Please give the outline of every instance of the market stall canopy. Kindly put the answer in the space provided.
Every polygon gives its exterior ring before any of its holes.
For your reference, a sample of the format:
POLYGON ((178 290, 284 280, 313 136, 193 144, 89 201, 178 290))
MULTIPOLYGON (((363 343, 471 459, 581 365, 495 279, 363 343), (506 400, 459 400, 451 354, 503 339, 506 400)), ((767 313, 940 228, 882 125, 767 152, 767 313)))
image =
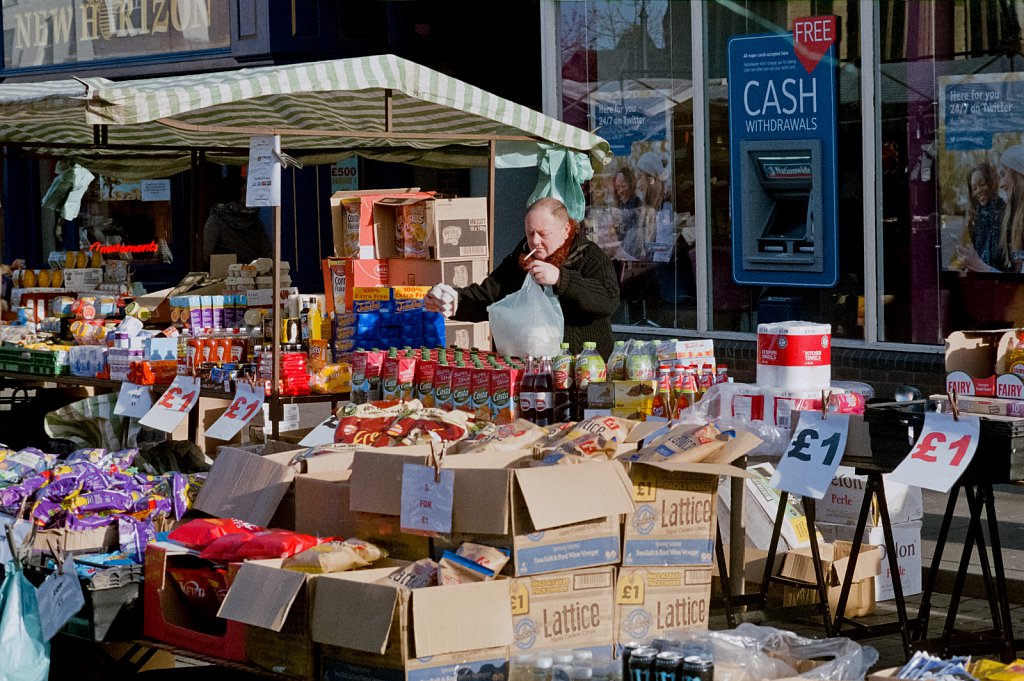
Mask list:
POLYGON ((97 78, 34 84, 0 84, 0 133, 4 142, 24 145, 38 153, 62 153, 95 172, 127 178, 166 176, 188 168, 192 150, 204 150, 211 161, 240 163, 247 159, 249 137, 260 134, 280 134, 284 152, 305 163, 331 162, 354 154, 381 160, 439 167, 468 167, 488 165, 492 141, 496 146, 496 167, 539 167, 550 150, 579 156, 589 169, 600 168, 612 159, 608 144, 603 138, 394 55, 378 56, 118 82, 97 78))

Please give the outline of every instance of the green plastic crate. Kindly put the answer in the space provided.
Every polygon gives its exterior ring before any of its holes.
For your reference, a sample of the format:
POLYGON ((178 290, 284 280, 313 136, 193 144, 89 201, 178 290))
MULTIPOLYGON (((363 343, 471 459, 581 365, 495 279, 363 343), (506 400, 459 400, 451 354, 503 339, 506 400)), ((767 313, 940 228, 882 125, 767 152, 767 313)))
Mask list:
POLYGON ((68 373, 69 367, 66 361, 66 351, 53 351, 35 350, 14 346, 2 346, 0 350, 0 370, 39 375, 59 375, 68 373))

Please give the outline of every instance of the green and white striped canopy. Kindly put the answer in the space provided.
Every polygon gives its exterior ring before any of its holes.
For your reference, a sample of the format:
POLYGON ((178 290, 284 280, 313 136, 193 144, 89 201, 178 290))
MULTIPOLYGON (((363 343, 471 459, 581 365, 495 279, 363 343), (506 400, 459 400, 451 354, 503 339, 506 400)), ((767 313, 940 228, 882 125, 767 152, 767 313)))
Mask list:
POLYGON ((37 152, 60 153, 97 172, 127 178, 166 176, 189 167, 191 150, 206 150, 209 161, 245 162, 251 135, 279 134, 284 152, 305 163, 329 162, 355 154, 382 160, 440 167, 465 167, 487 165, 491 140, 497 144, 499 167, 534 165, 545 150, 564 149, 585 155, 596 170, 612 159, 608 143, 598 136, 392 54, 360 58, 118 82, 98 78, 35 84, 0 84, 0 132, 3 142, 27 146, 37 152))

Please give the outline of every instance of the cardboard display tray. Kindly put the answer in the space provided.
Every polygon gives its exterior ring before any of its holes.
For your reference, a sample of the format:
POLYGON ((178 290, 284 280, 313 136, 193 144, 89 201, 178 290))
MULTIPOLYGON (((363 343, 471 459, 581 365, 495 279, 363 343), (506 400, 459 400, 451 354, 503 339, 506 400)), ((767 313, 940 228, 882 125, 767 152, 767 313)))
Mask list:
MULTIPOLYGON (((978 414, 980 421, 980 437, 977 451, 962 478, 962 482, 998 484, 1024 480, 1024 418, 978 414)), ((927 400, 915 400, 908 402, 869 402, 863 416, 869 427, 873 464, 890 470, 894 469, 910 451, 923 426, 927 400)))

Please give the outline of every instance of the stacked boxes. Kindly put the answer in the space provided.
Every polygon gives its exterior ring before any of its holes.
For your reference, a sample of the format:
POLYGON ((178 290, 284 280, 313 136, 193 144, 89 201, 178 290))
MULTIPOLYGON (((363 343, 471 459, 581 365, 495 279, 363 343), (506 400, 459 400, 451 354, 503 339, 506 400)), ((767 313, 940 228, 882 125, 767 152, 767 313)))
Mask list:
POLYGON ((426 311, 423 299, 430 288, 402 286, 398 287, 357 287, 351 290, 351 311, 335 315, 332 333, 332 347, 335 361, 348 361, 356 348, 429 347, 445 345, 445 329, 443 319, 439 313, 426 311))

